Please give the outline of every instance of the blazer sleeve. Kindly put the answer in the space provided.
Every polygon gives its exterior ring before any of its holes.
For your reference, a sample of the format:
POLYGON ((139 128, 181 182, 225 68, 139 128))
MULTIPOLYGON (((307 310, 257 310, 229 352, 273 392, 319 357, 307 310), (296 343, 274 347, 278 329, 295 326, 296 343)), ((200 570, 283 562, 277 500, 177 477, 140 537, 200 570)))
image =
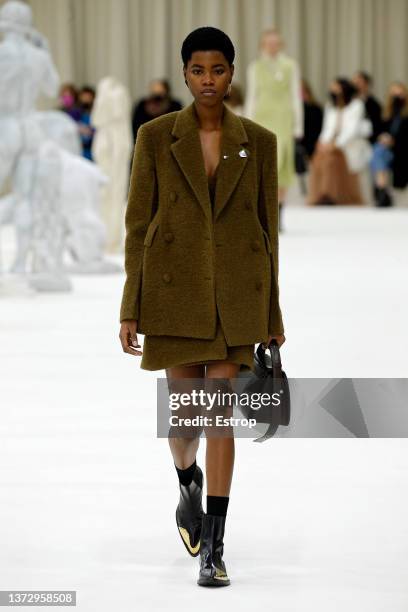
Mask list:
POLYGON ((142 278, 144 242, 148 227, 155 212, 157 185, 153 145, 146 128, 143 124, 138 130, 136 140, 131 173, 128 200, 125 217, 125 227, 126 231, 125 244, 125 269, 126 277, 120 311, 120 322, 126 319, 139 319, 139 298, 142 278))
POLYGON ((277 139, 275 134, 271 132, 265 145, 264 157, 262 165, 258 212, 261 223, 269 238, 271 249, 270 259, 271 267, 271 288, 269 310, 268 335, 279 335, 284 333, 284 328, 279 301, 279 281, 278 283, 279 269, 278 259, 279 257, 279 216, 278 193, 277 150, 277 139))

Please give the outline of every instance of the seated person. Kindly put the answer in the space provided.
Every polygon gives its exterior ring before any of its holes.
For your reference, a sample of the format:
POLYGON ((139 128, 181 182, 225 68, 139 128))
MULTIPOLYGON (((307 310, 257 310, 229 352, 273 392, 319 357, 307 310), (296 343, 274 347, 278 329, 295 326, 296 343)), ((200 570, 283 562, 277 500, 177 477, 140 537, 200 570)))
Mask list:
POLYGON ((375 187, 375 198, 377 206, 391 206, 393 202, 389 188, 391 184, 396 188, 404 188, 408 183, 408 175, 406 161, 408 154, 408 93, 406 87, 401 83, 395 81, 390 87, 383 117, 382 129, 373 148, 373 154, 370 165, 375 187))
POLYGON ((311 159, 310 170, 308 204, 364 204, 360 188, 358 173, 367 166, 371 157, 371 147, 367 139, 372 130, 371 122, 365 118, 365 110, 363 102, 357 97, 355 88, 347 79, 337 78, 331 83, 329 93, 332 102, 325 106, 322 131, 319 137, 314 154, 311 159))

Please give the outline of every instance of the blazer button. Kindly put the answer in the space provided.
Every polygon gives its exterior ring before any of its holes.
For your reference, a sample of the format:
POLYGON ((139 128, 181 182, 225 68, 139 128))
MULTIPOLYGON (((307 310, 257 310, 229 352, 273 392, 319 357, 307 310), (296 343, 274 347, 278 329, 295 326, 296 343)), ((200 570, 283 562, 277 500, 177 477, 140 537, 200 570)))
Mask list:
POLYGON ((260 245, 259 241, 256 240, 251 243, 251 247, 253 251, 259 251, 260 247, 260 245))
POLYGON ((247 210, 251 210, 252 208, 251 202, 248 199, 245 203, 245 207, 247 210))
POLYGON ((164 273, 162 277, 164 281, 164 282, 169 283, 170 283, 171 279, 171 275, 168 273, 164 273))
POLYGON ((170 199, 173 203, 174 202, 177 200, 177 193, 173 191, 171 191, 170 194, 170 199))
POLYGON ((167 243, 169 243, 173 241, 174 240, 174 236, 172 232, 167 232, 164 234, 164 238, 167 243))
POLYGON ((256 284, 256 288, 257 290, 261 290, 262 288, 262 281, 257 281, 256 284))

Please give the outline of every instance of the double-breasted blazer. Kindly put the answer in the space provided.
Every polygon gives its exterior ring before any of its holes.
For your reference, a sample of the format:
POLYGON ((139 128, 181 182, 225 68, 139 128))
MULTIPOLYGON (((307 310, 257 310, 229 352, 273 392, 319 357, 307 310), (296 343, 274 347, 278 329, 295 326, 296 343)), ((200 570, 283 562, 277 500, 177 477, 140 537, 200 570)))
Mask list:
POLYGON ((233 346, 267 341, 268 335, 282 334, 284 330, 279 302, 278 265, 277 143, 275 134, 249 119, 238 116, 224 104, 221 141, 221 154, 217 174, 214 208, 211 203, 199 133, 199 123, 194 101, 189 106, 149 121, 139 128, 135 146, 126 216, 125 265, 126 277, 119 320, 138 319, 137 331, 143 334, 179 336, 207 339, 216 337, 217 307, 227 343, 233 346))

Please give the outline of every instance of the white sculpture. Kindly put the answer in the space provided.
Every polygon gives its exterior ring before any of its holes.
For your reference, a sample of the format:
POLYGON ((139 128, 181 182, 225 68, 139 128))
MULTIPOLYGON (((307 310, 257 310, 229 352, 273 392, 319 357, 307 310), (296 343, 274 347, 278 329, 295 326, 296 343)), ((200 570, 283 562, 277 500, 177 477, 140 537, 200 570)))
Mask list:
POLYGON ((38 96, 42 93, 48 96, 56 95, 59 83, 58 74, 52 61, 46 40, 31 27, 33 13, 28 5, 18 0, 9 0, 0 8, 0 29, 4 34, 4 39, 0 45, 0 121, 3 136, 0 141, 0 189, 7 177, 11 176, 12 196, 0 201, 0 219, 4 222, 13 221, 16 229, 17 243, 17 254, 11 270, 15 273, 26 274, 28 256, 32 254, 31 273, 26 276, 29 283, 34 288, 54 290, 68 290, 71 285, 60 265, 61 253, 55 253, 55 249, 45 243, 49 235, 45 230, 44 224, 50 214, 56 224, 54 236, 58 236, 62 231, 62 217, 52 209, 52 200, 58 180, 52 173, 55 167, 51 160, 39 156, 39 147, 44 138, 35 110, 38 96), (39 287, 35 286, 40 279, 39 287))
POLYGON ((57 110, 51 110, 47 111, 41 111, 37 112, 32 115, 41 129, 45 137, 56 143, 63 149, 76 155, 82 155, 82 146, 77 124, 67 113, 57 110))
POLYGON ((124 213, 129 181, 129 165, 133 142, 130 119, 131 113, 131 103, 128 91, 115 77, 106 77, 101 80, 97 87, 96 97, 91 118, 92 123, 97 129, 93 140, 92 153, 95 160, 110 179, 103 191, 102 216, 107 227, 107 247, 109 252, 117 252, 122 249, 124 237, 124 213))
POLYGON ((59 157, 62 167, 60 192, 61 198, 61 208, 65 222, 66 234, 65 246, 73 259, 73 263, 65 268, 72 272, 79 274, 122 272, 121 265, 106 260, 104 256, 107 230, 100 213, 101 203, 101 188, 108 183, 108 179, 97 165, 81 156, 73 155, 69 152, 60 150, 59 157), (74 175, 75 180, 71 180, 74 175))
POLYGON ((0 190, 9 175, 11 179, 12 194, 0 200, 0 224, 13 223, 16 229, 17 253, 11 268, 12 273, 23 275, 36 290, 63 291, 71 289, 71 282, 66 274, 63 257, 67 245, 76 260, 77 271, 108 272, 121 270, 120 266, 103 261, 104 231, 98 210, 100 203, 99 186, 107 181, 98 169, 82 163, 80 142, 76 123, 62 111, 39 112, 34 109, 40 93, 55 97, 59 84, 59 78, 49 53, 47 41, 31 27, 31 8, 19 0, 10 0, 0 8, 0 30, 6 34, 0 46, 0 128, 2 136, 0 140, 0 190), (78 202, 84 208, 78 215, 78 202), (86 230, 82 225, 86 219, 86 230), (80 236, 84 241, 80 247, 80 236))

